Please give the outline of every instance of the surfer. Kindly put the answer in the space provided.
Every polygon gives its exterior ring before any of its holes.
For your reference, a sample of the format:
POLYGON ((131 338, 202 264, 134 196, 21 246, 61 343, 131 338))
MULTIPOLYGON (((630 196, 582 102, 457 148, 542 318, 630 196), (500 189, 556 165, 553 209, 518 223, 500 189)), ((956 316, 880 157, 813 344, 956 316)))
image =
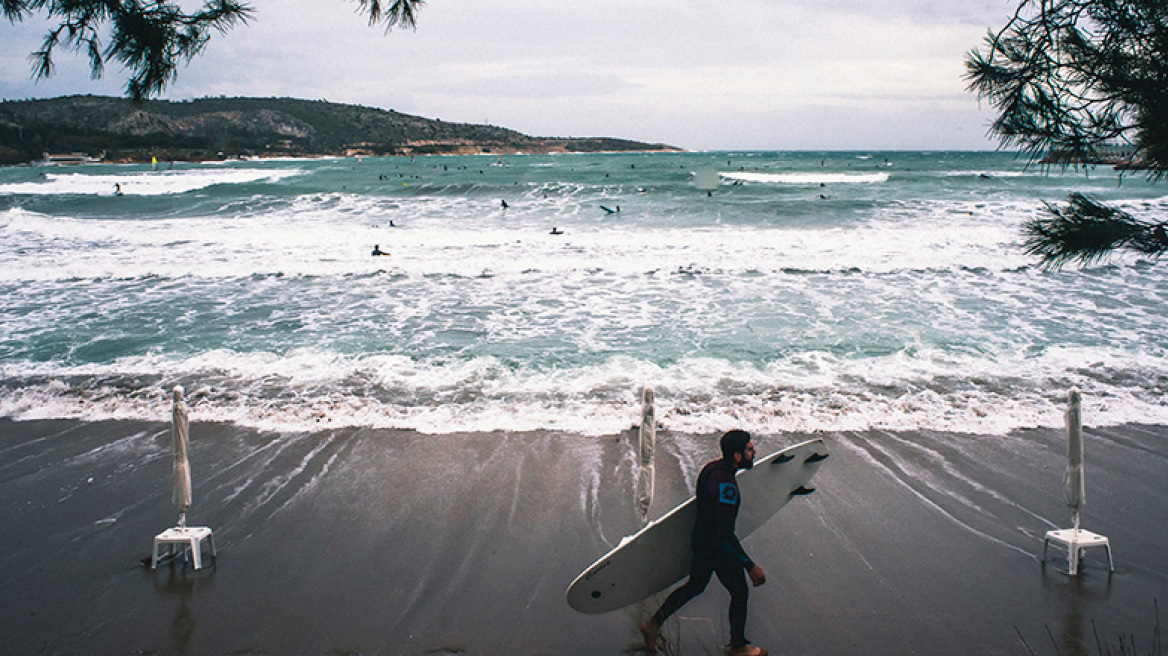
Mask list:
POLYGON ((379 248, 379 244, 375 244, 374 248, 371 254, 373 256, 386 256, 390 254, 383 251, 379 248))
POLYGON ((555 235, 562 235, 565 233, 557 228, 559 227, 553 227, 550 233, 548 234, 555 235))
POLYGON ((745 552, 735 534, 735 525, 741 501, 735 474, 738 469, 751 469, 754 463, 755 449, 750 434, 741 430, 730 430, 721 437, 720 444, 723 457, 706 464, 700 472, 696 485, 697 515, 691 537, 693 555, 687 582, 672 592, 652 618, 640 626, 648 652, 658 653, 657 640, 662 623, 689 601, 704 591, 712 575, 716 575, 731 596, 729 618, 731 630, 730 656, 765 656, 767 652, 750 644, 745 635, 749 589, 746 583, 747 575, 754 586, 765 584, 765 573, 745 552))
POLYGON ((505 199, 501 200, 501 209, 505 210, 509 208, 509 204, 507 203, 505 199))

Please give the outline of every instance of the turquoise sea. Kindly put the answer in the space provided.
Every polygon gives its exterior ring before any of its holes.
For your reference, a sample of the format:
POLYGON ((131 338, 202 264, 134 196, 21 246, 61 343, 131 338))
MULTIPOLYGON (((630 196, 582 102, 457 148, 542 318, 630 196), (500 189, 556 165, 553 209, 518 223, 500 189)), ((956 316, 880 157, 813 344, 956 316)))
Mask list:
POLYGON ((923 152, 721 153, 541 155, 238 161, 224 163, 10 168, 0 170, 0 417, 167 420, 169 388, 184 385, 195 418, 284 431, 358 425, 415 429, 424 433, 542 429, 596 435, 618 432, 640 421, 640 389, 655 388, 661 425, 683 431, 718 432, 734 425, 761 432, 883 428, 951 430, 998 434, 1020 427, 1061 425, 1064 394, 1073 385, 1084 390, 1086 423, 1096 426, 1135 422, 1168 424, 1168 265, 1126 255, 1089 268, 1046 272, 1022 252, 1020 224, 1073 191, 1085 191, 1142 216, 1168 218, 1168 186, 1106 169, 1043 171, 1008 153, 923 152), (390 257, 370 256, 375 243, 390 257))

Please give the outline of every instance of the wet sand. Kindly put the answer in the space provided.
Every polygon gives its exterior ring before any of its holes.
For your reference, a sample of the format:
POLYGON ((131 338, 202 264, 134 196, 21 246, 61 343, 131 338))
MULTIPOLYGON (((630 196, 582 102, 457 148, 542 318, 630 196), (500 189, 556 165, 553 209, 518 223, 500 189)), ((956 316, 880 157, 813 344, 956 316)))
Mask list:
MULTIPOLYGON (((153 536, 177 520, 170 502, 169 425, 143 422, 0 421, 0 654, 619 654, 636 646, 636 624, 655 609, 654 602, 600 616, 578 615, 563 600, 563 591, 576 574, 638 526, 634 508, 633 431, 600 439, 555 433, 426 435, 403 431, 352 429, 280 434, 195 421, 190 431, 195 496, 188 523, 213 527, 220 557, 202 572, 178 563, 150 571, 139 560, 149 554, 153 536)), ((752 591, 748 637, 774 654, 1097 654, 1096 635, 1108 644, 1133 638, 1139 654, 1152 653, 1156 601, 1168 602, 1168 426, 1086 427, 1087 499, 1082 526, 1112 539, 1117 572, 1109 574, 1101 550, 1091 550, 1077 579, 1064 575, 1065 555, 1054 549, 1041 561, 1042 534, 1071 523, 1061 492, 1066 449, 1062 430, 1036 429, 1000 436, 872 431, 823 433, 832 456, 814 481, 818 493, 795 501, 743 543, 770 580, 752 591)), ((687 497, 698 467, 716 454, 715 437, 660 432, 653 515, 660 516, 687 497)), ((715 582, 665 628, 681 654, 717 653, 726 640, 726 592, 715 582)), ((756 437, 760 455, 807 438, 807 434, 756 437)))

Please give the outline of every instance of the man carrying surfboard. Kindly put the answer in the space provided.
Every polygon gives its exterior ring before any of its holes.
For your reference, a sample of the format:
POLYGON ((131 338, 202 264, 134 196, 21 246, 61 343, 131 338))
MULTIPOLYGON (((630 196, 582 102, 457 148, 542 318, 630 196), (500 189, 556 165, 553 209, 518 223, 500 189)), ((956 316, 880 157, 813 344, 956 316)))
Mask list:
POLYGON ((754 586, 765 584, 765 572, 749 558, 736 536, 735 527, 741 500, 735 474, 740 469, 752 469, 756 451, 749 432, 731 429, 721 437, 720 444, 723 457, 706 464, 699 475, 695 491, 697 514, 691 537, 693 554, 689 576, 685 584, 673 591, 651 619, 640 626, 648 652, 658 653, 657 640, 662 623, 689 601, 704 591, 711 577, 715 574, 730 594, 729 620, 731 629, 730 656, 765 656, 767 651, 750 645, 745 635, 749 589, 746 583, 747 575, 754 586))

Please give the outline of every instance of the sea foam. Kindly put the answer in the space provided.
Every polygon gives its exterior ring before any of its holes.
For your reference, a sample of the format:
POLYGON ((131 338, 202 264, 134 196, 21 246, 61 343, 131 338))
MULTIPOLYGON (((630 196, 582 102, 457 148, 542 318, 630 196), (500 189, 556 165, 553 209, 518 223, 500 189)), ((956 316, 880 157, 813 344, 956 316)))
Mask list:
POLYGON ((871 173, 831 173, 801 172, 777 173, 742 171, 734 172, 719 172, 720 177, 728 180, 759 183, 799 185, 838 184, 867 184, 887 182, 889 178, 888 174, 883 172, 871 173))
POLYGON ((181 194, 221 184, 242 184, 263 181, 275 181, 300 174, 294 170, 225 168, 227 169, 199 169, 155 171, 131 171, 95 174, 81 173, 45 173, 41 180, 0 184, 0 194, 25 195, 67 195, 112 196, 119 194, 130 196, 153 196, 181 194))
MULTIPOLYGON (((550 429, 596 435, 617 433, 639 421, 640 389, 655 387, 664 428, 712 433, 734 424, 762 432, 922 428, 998 434, 1023 427, 1059 425, 1065 390, 1078 385, 1086 394, 1092 425, 1167 420, 1168 301, 1163 266, 1126 254, 1084 269, 1045 272, 1023 251, 1021 226, 1084 181, 1079 177, 1018 175, 1023 165, 997 154, 899 154, 878 172, 857 172, 855 159, 754 152, 748 159, 767 175, 795 176, 721 187, 709 195, 694 186, 690 171, 727 166, 724 155, 522 157, 496 168, 480 157, 236 163, 155 174, 129 167, 89 167, 36 180, 32 170, 0 170, 0 185, 48 185, 57 191, 0 195, 0 417, 166 418, 169 388, 186 386, 194 417, 285 431, 311 431, 326 426, 382 426, 431 432, 550 429), (153 186, 147 197, 101 198, 124 173, 153 186), (817 185, 826 173, 840 183, 823 201, 799 185, 817 185), (1009 178, 1003 185, 951 171, 986 171, 1009 178), (371 257, 374 243, 390 257, 371 257)), ((1168 201, 1153 183, 1092 178, 1087 190, 1141 217, 1162 213, 1168 201)))

